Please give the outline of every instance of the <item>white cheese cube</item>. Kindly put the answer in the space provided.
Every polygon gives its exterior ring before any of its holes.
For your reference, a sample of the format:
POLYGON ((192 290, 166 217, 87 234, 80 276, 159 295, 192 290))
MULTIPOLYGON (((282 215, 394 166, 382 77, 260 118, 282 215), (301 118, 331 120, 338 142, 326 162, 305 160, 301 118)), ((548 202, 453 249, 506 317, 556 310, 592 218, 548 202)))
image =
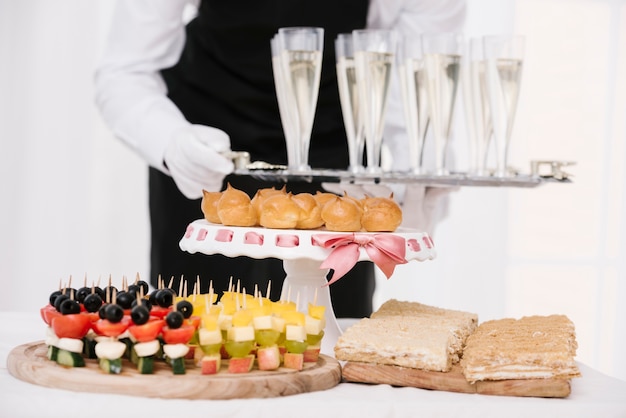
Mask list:
POLYGON ((317 319, 307 315, 305 318, 305 324, 306 334, 317 335, 324 329, 325 325, 325 318, 317 319))
POLYGON ((255 330, 259 330, 272 329, 272 316, 268 315, 264 315, 266 316, 258 316, 253 318, 253 325, 255 330))
POLYGON ((180 343, 178 344, 164 344, 163 349, 164 353, 171 359, 181 358, 186 356, 190 348, 185 344, 180 343))
POLYGON ((285 326, 286 322, 283 318, 275 316, 273 316, 272 319, 272 328, 280 333, 286 332, 285 331, 285 326))
POLYGON ((158 351, 160 347, 160 344, 158 340, 154 340, 148 342, 136 343, 133 347, 138 357, 147 357, 155 355, 158 351))
POLYGON ((305 341, 306 339, 306 332, 305 327, 297 325, 287 325, 286 328, 286 338, 287 340, 298 341, 305 341))
POLYGON ((222 334, 219 329, 213 330, 209 330, 201 328, 198 333, 200 345, 218 344, 222 342, 222 334))
POLYGON ((53 346, 57 347, 58 342, 59 338, 56 335, 51 327, 46 328, 46 333, 45 344, 48 346, 53 346))
POLYGON ((232 327, 228 329, 228 339, 236 342, 247 341, 252 341, 255 339, 254 332, 254 328, 251 326, 244 326, 242 327, 232 327))
POLYGON ((59 338, 56 346, 60 349, 76 353, 82 353, 84 344, 81 339, 67 338, 59 338))
POLYGON ((111 340, 104 340, 97 343, 95 347, 95 352, 97 357, 103 359, 114 360, 118 359, 122 357, 126 349, 126 345, 122 342, 111 340))

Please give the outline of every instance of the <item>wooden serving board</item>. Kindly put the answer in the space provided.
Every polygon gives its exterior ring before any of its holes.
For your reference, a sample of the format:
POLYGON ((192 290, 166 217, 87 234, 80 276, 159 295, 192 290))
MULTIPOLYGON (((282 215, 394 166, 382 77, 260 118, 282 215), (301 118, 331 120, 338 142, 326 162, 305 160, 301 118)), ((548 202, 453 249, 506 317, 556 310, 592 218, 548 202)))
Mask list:
POLYGON ((213 375, 202 375, 199 368, 195 367, 192 359, 187 362, 187 373, 183 375, 174 375, 169 365, 161 361, 155 361, 153 375, 138 374, 135 365, 124 359, 122 372, 118 375, 105 373, 99 368, 97 360, 85 359, 86 366, 73 368, 61 366, 47 358, 47 348, 43 342, 34 342, 16 347, 8 355, 7 364, 10 374, 19 379, 37 385, 80 392, 108 393, 161 398, 202 399, 269 398, 330 389, 341 381, 341 366, 335 359, 321 354, 317 363, 305 363, 303 370, 299 371, 282 367, 275 371, 262 371, 255 369, 245 374, 232 374, 227 372, 227 361, 223 361, 221 373, 213 375))
POLYGON ((355 362, 348 362, 343 365, 342 373, 344 381, 351 382, 379 384, 387 384, 395 386, 406 386, 427 389, 466 393, 475 393, 479 394, 527 397, 563 398, 569 396, 571 389, 570 379, 531 379, 488 381, 479 381, 471 385, 465 378, 459 365, 454 365, 450 372, 435 372, 390 365, 379 365, 355 362))

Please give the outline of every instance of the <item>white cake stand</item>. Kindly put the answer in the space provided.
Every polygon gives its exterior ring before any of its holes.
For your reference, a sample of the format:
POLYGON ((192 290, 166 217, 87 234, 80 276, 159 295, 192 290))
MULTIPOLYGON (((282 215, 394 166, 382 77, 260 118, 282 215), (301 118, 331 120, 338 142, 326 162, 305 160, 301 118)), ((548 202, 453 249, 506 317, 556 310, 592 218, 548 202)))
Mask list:
MULTIPOLYGON (((324 248, 315 242, 314 236, 325 234, 352 236, 357 235, 374 235, 382 233, 340 233, 323 230, 284 230, 255 227, 233 227, 210 223, 203 219, 190 223, 179 245, 182 250, 191 253, 200 253, 208 255, 221 254, 229 257, 246 256, 258 259, 271 258, 282 259, 286 277, 283 282, 281 299, 286 300, 288 291, 293 302, 298 297, 300 311, 307 308, 309 302, 313 303, 317 292, 317 304, 325 306, 326 324, 325 333, 321 347, 321 353, 334 357, 334 346, 341 333, 331 302, 327 276, 329 269, 320 267, 332 252, 334 248, 324 248)), ((392 234, 386 233, 403 239, 406 248, 405 261, 415 260, 423 261, 435 258, 436 254, 432 240, 428 234, 406 229, 399 229, 392 234)), ((359 247, 359 261, 371 259, 364 247, 359 247)))

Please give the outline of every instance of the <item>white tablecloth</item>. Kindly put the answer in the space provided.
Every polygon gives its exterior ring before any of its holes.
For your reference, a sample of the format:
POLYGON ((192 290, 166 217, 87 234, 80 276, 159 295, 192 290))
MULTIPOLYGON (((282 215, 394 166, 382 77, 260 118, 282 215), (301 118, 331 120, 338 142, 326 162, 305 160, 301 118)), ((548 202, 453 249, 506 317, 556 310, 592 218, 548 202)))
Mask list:
POLYGON ((109 417, 167 417, 171 418, 212 417, 224 416, 235 417, 265 416, 270 417, 402 417, 534 417, 626 417, 626 382, 609 377, 580 363, 582 378, 572 379, 572 394, 566 399, 520 398, 457 393, 376 385, 342 383, 330 390, 269 399, 243 399, 219 401, 203 401, 152 399, 131 396, 77 392, 42 387, 21 381, 10 375, 7 369, 7 359, 11 350, 18 345, 43 339, 46 326, 37 313, 0 312, 0 417, 109 417))

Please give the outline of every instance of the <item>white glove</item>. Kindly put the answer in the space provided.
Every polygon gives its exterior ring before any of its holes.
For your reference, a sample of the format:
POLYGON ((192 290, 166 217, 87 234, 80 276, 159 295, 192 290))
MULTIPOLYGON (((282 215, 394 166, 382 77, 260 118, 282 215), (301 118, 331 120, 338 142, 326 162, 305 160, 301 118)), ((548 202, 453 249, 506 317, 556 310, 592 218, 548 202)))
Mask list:
POLYGON ((403 218, 402 227, 414 229, 433 235, 436 224, 444 218, 447 214, 449 193, 457 188, 445 187, 432 187, 416 184, 406 185, 403 204, 402 202, 403 218))
POLYGON ((165 151, 164 161, 175 183, 184 196, 190 199, 197 199, 203 196, 203 189, 209 191, 219 191, 225 176, 234 170, 234 162, 219 153, 230 151, 230 139, 226 133, 218 129, 201 125, 192 125, 187 128, 177 132, 165 151))

